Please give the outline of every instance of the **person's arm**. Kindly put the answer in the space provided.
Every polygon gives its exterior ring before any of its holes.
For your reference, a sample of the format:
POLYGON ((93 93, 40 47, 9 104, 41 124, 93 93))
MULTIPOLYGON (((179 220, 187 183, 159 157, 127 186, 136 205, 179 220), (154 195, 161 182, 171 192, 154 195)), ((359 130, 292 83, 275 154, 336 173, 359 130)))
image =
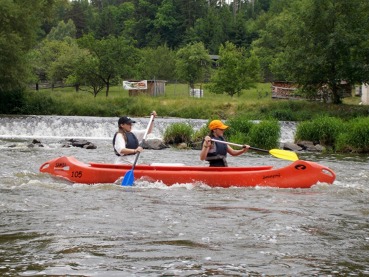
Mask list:
POLYGON ((200 160, 202 160, 202 161, 206 159, 208 153, 211 147, 211 138, 208 136, 206 136, 202 145, 202 148, 200 154, 200 160))
POLYGON ((248 145, 244 145, 242 149, 238 150, 233 149, 232 147, 228 145, 227 147, 227 151, 230 155, 234 156, 238 156, 248 151, 248 150, 250 146, 248 145))
POLYGON ((154 116, 152 121, 150 125, 148 130, 148 134, 150 134, 152 131, 154 124, 154 120, 157 115, 156 111, 154 111, 150 114, 154 116))

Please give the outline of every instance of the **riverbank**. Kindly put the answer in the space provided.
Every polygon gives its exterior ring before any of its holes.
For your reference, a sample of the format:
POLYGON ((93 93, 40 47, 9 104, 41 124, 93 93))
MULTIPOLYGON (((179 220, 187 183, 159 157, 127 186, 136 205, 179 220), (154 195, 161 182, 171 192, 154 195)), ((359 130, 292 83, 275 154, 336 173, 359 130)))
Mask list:
POLYGON ((156 97, 144 95, 130 97, 127 91, 120 86, 111 87, 108 96, 102 91, 94 98, 92 94, 85 91, 75 92, 74 88, 65 88, 45 89, 37 91, 31 89, 21 96, 13 95, 17 104, 16 108, 5 113, 29 115, 66 115, 112 117, 126 115, 139 117, 148 115, 152 110, 156 110, 159 116, 170 117, 205 119, 217 118, 228 119, 236 115, 253 120, 274 119, 282 121, 305 121, 323 115, 349 119, 368 115, 368 107, 359 105, 360 97, 344 98, 344 104, 339 105, 327 104, 315 101, 272 99, 271 94, 270 83, 260 83, 256 88, 244 91, 242 95, 233 97, 209 93, 204 89, 203 98, 190 97, 188 86, 183 84, 166 84, 165 93, 156 97))

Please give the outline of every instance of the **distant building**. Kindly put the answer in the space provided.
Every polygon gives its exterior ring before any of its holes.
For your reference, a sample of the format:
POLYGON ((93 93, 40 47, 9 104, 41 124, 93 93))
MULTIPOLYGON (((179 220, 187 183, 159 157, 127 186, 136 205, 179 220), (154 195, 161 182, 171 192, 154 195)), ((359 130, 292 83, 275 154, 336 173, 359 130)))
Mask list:
POLYGON ((302 99, 301 95, 296 94, 297 88, 298 87, 296 83, 284 81, 274 81, 276 82, 272 82, 271 88, 272 92, 272 98, 283 99, 302 99))
MULTIPOLYGON (((145 89, 128 89, 129 95, 130 96, 136 96, 141 94, 145 94, 153 96, 165 95, 165 85, 166 81, 164 80, 145 80, 147 83, 147 88, 145 89)), ((133 83, 137 82, 138 83, 143 82, 141 81, 130 80, 129 82, 133 83)))
MULTIPOLYGON (((271 87, 272 93, 272 98, 283 99, 305 99, 304 95, 299 94, 298 85, 297 83, 284 81, 276 81, 272 83, 271 87)), ((315 98, 309 100, 316 100, 320 101, 324 100, 328 102, 332 99, 331 98, 332 92, 329 90, 327 85, 322 85, 319 90, 315 98)), ((343 80, 339 86, 343 97, 350 97, 352 94, 352 86, 343 80)))

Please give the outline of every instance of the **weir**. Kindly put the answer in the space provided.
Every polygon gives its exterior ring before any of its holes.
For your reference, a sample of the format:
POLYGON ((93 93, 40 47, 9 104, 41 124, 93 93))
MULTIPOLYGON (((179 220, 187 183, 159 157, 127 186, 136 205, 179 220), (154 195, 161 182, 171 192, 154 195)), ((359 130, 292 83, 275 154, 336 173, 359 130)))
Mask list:
MULTIPOLYGON (((111 140, 114 134, 117 130, 117 125, 118 117, 93 117, 71 116, 6 116, 0 118, 0 139, 26 139, 30 138, 39 139, 45 138, 66 139, 72 138, 81 139, 86 139, 111 140)), ((177 123, 187 123, 197 130, 207 124, 207 120, 199 119, 167 118, 156 117, 155 122, 155 126, 153 132, 150 136, 156 138, 162 138, 166 129, 170 124, 177 123)), ((292 142, 296 128, 296 122, 280 122, 281 126, 281 133, 280 142, 292 142)), ((145 129, 149 121, 149 117, 142 118, 132 117, 136 121, 135 128, 140 129, 145 129)))

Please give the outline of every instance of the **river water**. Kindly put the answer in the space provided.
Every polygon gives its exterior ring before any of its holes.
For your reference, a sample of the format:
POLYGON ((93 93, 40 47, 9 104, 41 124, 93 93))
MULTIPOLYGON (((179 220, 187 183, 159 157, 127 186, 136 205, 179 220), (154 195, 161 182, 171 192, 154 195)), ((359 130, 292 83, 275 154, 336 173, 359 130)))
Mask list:
MULTIPOLYGON (((115 159, 111 144, 111 138, 116 128, 117 118, 38 116, 23 117, 0 117, 0 216, 0 276, 369 276, 369 211, 368 156, 350 155, 331 155, 299 153, 301 159, 312 160, 332 168, 338 176, 333 185, 318 184, 310 189, 240 188, 223 189, 188 183, 167 187, 160 183, 138 182, 134 187, 122 187, 115 184, 91 185, 73 184, 38 172, 42 163, 59 156, 69 155, 85 162, 93 161, 110 163, 115 159), (98 149, 62 148, 60 142, 65 138, 85 138, 94 143, 98 149), (34 138, 42 141, 44 147, 28 147, 34 138)), ((198 159, 198 151, 165 149, 161 150, 145 150, 140 156, 141 162, 179 162, 187 164, 206 165, 198 159)), ((245 155, 228 158, 230 165, 270 165, 281 167, 290 163, 270 156, 250 151, 245 155)), ((181 119, 156 119, 154 136, 160 137, 168 124, 181 119)), ((293 141, 294 123, 283 123, 281 141, 293 141)), ((186 120, 197 129, 206 123, 201 120, 186 120)), ((136 125, 140 128, 145 128, 149 118, 141 118, 136 125)))

